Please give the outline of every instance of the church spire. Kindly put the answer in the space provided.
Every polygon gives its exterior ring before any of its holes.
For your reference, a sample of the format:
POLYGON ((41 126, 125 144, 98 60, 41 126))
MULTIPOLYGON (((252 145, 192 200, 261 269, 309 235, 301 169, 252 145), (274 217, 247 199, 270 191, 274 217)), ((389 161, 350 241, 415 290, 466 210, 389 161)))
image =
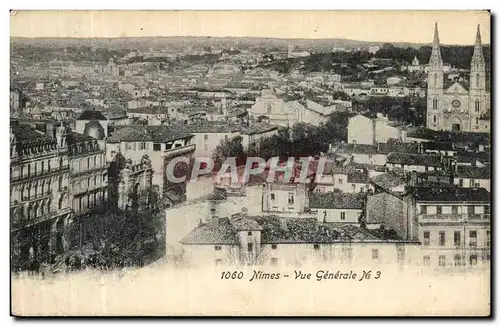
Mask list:
POLYGON ((473 64, 479 64, 484 63, 484 58, 482 46, 480 30, 480 25, 478 25, 477 30, 476 37, 473 54, 472 61, 473 64))
POLYGON ((437 22, 435 23, 434 36, 431 55, 429 62, 430 67, 441 67, 443 64, 441 56, 440 46, 438 28, 437 22))

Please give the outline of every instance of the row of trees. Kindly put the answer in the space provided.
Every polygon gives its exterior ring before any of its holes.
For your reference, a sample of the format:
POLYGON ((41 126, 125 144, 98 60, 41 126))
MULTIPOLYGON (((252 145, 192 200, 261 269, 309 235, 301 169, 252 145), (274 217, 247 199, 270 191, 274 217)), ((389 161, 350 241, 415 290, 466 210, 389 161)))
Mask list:
MULTIPOLYGON (((417 57, 421 64, 427 64, 432 50, 432 46, 423 46, 419 48, 407 47, 408 48, 396 47, 390 43, 386 43, 376 52, 375 57, 380 58, 390 58, 396 60, 403 60, 410 63, 414 57, 417 57)), ((470 64, 473 53, 474 45, 466 46, 445 46, 441 45, 441 54, 444 62, 449 64, 458 68, 466 69, 470 68, 470 64)), ((487 46, 483 46, 483 52, 487 66, 490 64, 490 45, 487 46)))
POLYGON ((238 136, 231 139, 226 139, 221 142, 214 151, 213 155, 216 163, 220 165, 228 157, 236 157, 237 165, 244 165, 247 157, 261 157, 266 160, 272 157, 303 157, 319 155, 322 152, 328 151, 329 144, 347 141, 347 129, 348 119, 353 114, 344 112, 336 112, 330 118, 327 123, 318 127, 307 124, 300 123, 290 127, 280 129, 277 134, 267 138, 261 139, 259 143, 245 151, 242 142, 242 138, 238 136))

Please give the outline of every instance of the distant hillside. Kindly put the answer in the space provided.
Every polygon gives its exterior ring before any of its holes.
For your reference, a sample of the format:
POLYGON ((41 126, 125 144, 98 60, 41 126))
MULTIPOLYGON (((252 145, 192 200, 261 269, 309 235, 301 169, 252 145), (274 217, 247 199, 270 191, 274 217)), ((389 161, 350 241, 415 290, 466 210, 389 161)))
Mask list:
MULTIPOLYGON (((82 46, 120 48, 127 47, 131 47, 143 50, 147 50, 151 47, 200 45, 211 46, 235 47, 239 48, 254 47, 279 48, 285 50, 290 43, 298 49, 308 49, 313 51, 330 50, 335 47, 349 49, 374 45, 382 46, 385 42, 374 42, 335 38, 329 39, 292 39, 270 38, 257 38, 245 37, 241 38, 233 37, 143 37, 141 38, 97 38, 93 39, 89 38, 11 38, 11 43, 15 45, 18 44, 38 46, 48 46, 61 47, 78 45, 82 46)), ((418 48, 427 44, 421 44, 401 42, 396 42, 392 45, 399 47, 411 47, 418 48)))

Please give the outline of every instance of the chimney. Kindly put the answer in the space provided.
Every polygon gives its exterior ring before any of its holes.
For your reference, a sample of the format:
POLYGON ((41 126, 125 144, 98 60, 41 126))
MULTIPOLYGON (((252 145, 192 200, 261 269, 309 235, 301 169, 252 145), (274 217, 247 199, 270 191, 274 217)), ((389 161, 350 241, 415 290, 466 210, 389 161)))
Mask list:
POLYGON ((210 223, 210 227, 215 228, 217 228, 219 226, 220 220, 218 216, 212 216, 210 223))

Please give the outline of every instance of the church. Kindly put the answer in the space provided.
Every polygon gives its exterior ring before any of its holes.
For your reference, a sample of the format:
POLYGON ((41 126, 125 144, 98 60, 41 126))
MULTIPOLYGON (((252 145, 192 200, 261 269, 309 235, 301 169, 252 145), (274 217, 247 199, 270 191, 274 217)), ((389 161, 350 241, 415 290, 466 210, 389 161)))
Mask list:
POLYGON ((455 81, 450 85, 445 85, 444 79, 443 62, 441 55, 438 28, 436 22, 434 33, 433 45, 428 67, 427 88, 427 104, 426 127, 433 130, 444 131, 485 132, 490 132, 490 92, 486 90, 486 76, 485 61, 482 47, 480 30, 478 26, 470 70, 470 79, 468 84, 457 81, 455 81))

